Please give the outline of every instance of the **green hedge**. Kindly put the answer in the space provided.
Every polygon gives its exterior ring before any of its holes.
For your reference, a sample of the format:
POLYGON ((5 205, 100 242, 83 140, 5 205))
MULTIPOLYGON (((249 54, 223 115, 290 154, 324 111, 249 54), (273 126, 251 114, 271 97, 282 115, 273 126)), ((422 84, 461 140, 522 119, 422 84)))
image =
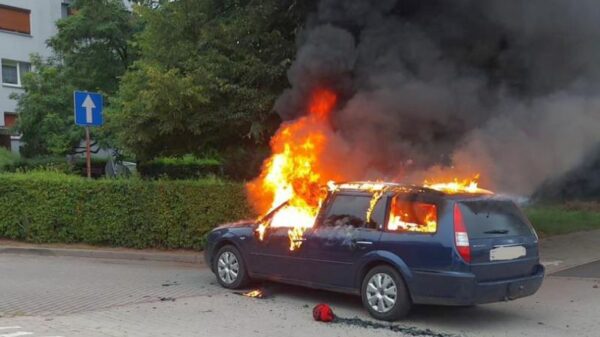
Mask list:
POLYGON ((109 179, 93 180, 51 172, 32 172, 28 173, 0 173, 0 237, 40 243, 80 243, 141 248, 181 248, 202 249, 205 234, 216 225, 252 216, 246 201, 243 184, 213 180, 145 181, 137 179, 107 180, 109 179))

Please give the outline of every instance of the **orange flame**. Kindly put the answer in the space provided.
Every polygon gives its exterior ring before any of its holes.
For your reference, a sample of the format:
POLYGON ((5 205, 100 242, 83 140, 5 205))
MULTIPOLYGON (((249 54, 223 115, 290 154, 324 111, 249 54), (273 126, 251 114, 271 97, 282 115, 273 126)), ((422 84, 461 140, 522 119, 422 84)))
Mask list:
POLYGON ((314 92, 310 102, 309 111, 310 115, 324 121, 328 121, 329 115, 334 108, 337 103, 337 95, 333 91, 326 89, 321 89, 314 92))
MULTIPOLYGON (((271 218, 261 221, 256 230, 256 234, 260 240, 264 239, 269 227, 281 227, 288 228, 289 248, 292 252, 302 246, 304 232, 313 226, 320 206, 327 192, 321 187, 330 181, 339 181, 344 179, 336 164, 327 166, 326 148, 334 141, 328 137, 333 133, 328 119, 338 102, 338 96, 334 91, 322 88, 314 91, 310 98, 306 116, 284 123, 271 139, 272 155, 264 162, 261 174, 247 185, 250 200, 258 212, 264 215, 279 207, 271 218)), ((409 210, 401 205, 393 206, 388 228, 415 231, 435 232, 437 224, 437 216, 435 205, 417 203, 409 210)), ((492 193, 477 187, 477 177, 461 181, 457 179, 449 183, 440 182, 432 183, 425 181, 425 186, 448 193, 492 193)), ((329 189, 333 191, 338 188, 364 189, 373 193, 373 198, 366 215, 368 220, 377 201, 382 196, 385 185, 378 182, 366 182, 337 185, 329 183, 329 189)))
POLYGON ((256 289, 256 290, 249 291, 245 293, 243 293, 243 295, 248 297, 255 298, 261 298, 265 295, 263 293, 260 289, 256 289))
POLYGON ((494 192, 478 187, 479 173, 471 179, 466 179, 460 180, 457 178, 450 182, 441 182, 431 183, 426 179, 424 183, 424 187, 433 189, 449 194, 472 193, 487 194, 491 194, 494 192))
POLYGON ((390 217, 388 221, 387 229, 393 231, 404 231, 417 232, 432 233, 436 232, 437 226, 437 209, 435 204, 397 200, 397 198, 393 198, 391 206, 390 217))
POLYGON ((290 250, 295 250, 301 246, 303 233, 308 228, 312 227, 320 205, 325 195, 321 187, 328 181, 336 178, 336 172, 329 172, 320 165, 320 159, 327 144, 327 138, 326 134, 330 129, 328 120, 330 114, 337 102, 337 95, 333 91, 326 89, 319 89, 314 92, 309 105, 309 114, 294 121, 283 125, 271 140, 272 156, 265 161, 261 175, 247 185, 251 199, 260 213, 265 214, 283 203, 288 202, 266 223, 261 223, 257 229, 258 237, 263 240, 267 227, 289 227, 288 235, 290 239, 290 250))

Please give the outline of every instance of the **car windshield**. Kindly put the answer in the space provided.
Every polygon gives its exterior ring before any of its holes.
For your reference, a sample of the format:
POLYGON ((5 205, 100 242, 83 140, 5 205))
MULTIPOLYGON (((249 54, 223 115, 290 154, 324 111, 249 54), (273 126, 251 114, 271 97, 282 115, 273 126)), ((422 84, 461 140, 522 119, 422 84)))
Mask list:
POLYGON ((262 223, 268 221, 282 208, 288 204, 289 200, 286 200, 266 214, 262 217, 257 220, 257 223, 262 223))

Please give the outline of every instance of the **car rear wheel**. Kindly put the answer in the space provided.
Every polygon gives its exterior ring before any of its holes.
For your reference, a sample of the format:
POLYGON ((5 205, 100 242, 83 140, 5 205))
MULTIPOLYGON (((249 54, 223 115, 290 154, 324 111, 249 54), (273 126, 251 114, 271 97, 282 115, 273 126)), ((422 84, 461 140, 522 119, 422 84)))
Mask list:
POLYGON ((221 286, 231 289, 237 289, 245 287, 250 281, 242 256, 238 249, 230 245, 228 245, 223 247, 218 251, 214 260, 214 270, 218 281, 221 286))
POLYGON ((411 301, 403 279, 395 269, 386 265, 383 265, 372 268, 365 276, 362 283, 361 294, 363 305, 374 318, 387 321, 395 321, 407 315, 411 307, 411 301))

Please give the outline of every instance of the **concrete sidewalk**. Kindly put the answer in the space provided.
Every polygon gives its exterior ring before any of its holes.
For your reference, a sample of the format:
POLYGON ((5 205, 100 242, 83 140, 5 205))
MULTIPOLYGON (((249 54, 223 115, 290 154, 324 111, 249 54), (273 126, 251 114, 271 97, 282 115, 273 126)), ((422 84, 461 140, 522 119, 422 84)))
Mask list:
POLYGON ((70 245, 66 244, 34 244, 8 240, 0 240, 0 254, 20 254, 50 256, 59 256, 78 257, 108 259, 137 260, 183 263, 197 264, 204 265, 204 259, 201 252, 189 250, 173 250, 169 251, 152 249, 139 249, 121 248, 99 247, 89 245, 77 244, 70 245))
MULTIPOLYGON (((201 252, 186 250, 180 250, 168 251, 149 249, 144 250, 123 248, 114 248, 98 247, 87 245, 44 244, 40 245, 6 240, 0 240, 0 254, 27 254, 53 256, 63 256, 110 259, 141 260, 184 263, 203 264, 204 262, 201 252)), ((542 263, 546 266, 548 274, 589 262, 600 260, 600 230, 579 232, 547 238, 540 240, 540 251, 542 263)))
POLYGON ((595 261, 600 260, 600 230, 595 230, 591 231, 577 232, 564 235, 554 236, 540 240, 540 253, 542 262, 546 268, 546 273, 549 274, 579 265, 595 261))

